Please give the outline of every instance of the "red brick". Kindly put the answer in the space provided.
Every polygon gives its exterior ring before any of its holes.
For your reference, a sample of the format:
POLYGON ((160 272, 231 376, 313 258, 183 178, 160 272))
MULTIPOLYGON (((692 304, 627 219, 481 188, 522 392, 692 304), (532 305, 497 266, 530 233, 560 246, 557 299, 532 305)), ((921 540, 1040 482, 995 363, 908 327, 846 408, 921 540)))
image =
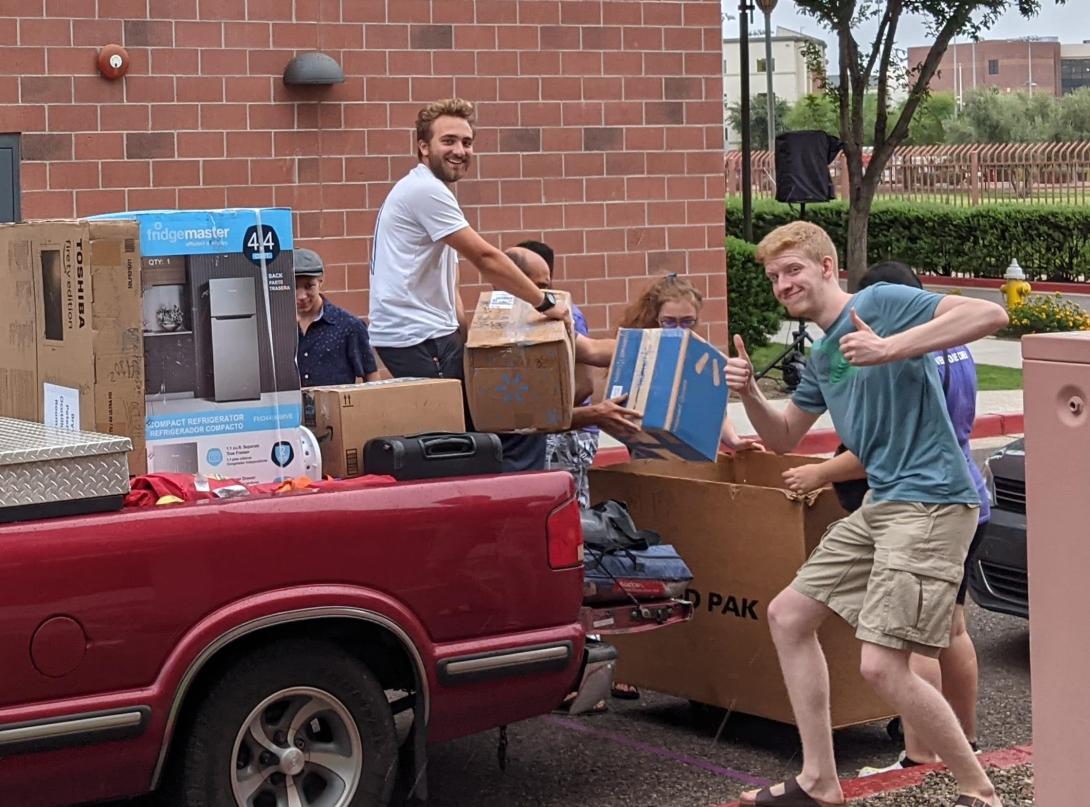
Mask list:
POLYGON ((675 226, 667 228, 667 249, 672 250, 681 250, 708 247, 705 231, 698 228, 687 226, 675 226))
POLYGON ((647 25, 670 26, 679 26, 683 24, 683 2, 667 2, 663 0, 657 2, 643 3, 643 23, 647 25))
POLYGON ((608 126, 642 126, 644 122, 644 111, 641 104, 628 102, 604 102, 603 107, 603 122, 608 126))
POLYGON ((46 130, 46 107, 42 105, 19 104, 0 108, 0 131, 10 131, 26 133, 31 132, 40 132, 46 130))
MULTIPOLYGON (((182 209, 215 209, 227 207, 227 192, 225 188, 219 187, 198 187, 194 188, 182 188, 177 190, 177 208, 182 209)), ((258 205, 259 206, 267 206, 267 201, 258 205)))
POLYGON ((23 76, 20 81, 20 98, 22 103, 52 103, 71 102, 73 98, 73 83, 71 78, 65 77, 35 76, 23 76))
POLYGON ((250 159, 250 183, 260 185, 267 185, 288 184, 296 182, 296 160, 292 158, 273 158, 269 159, 250 159))
MULTIPOLYGON (((244 50, 261 48, 266 49, 272 47, 273 39, 273 25, 267 22, 252 21, 248 22, 226 22, 219 24, 224 48, 230 49, 235 48, 244 50)), ((284 66, 291 57, 291 54, 286 54, 284 66)))
POLYGON ((690 224, 709 223, 714 222, 718 225, 722 224, 722 207, 718 198, 713 197, 703 200, 685 202, 686 220, 690 224))
POLYGON ((246 0, 198 0, 198 18, 204 20, 246 20, 246 0))
MULTIPOLYGON (((517 182, 521 176, 522 154, 502 154, 488 153, 476 160, 476 175, 482 179, 502 179, 517 182)), ((535 200, 540 202, 540 194, 535 200)))
POLYGON ((176 189, 170 188, 146 188, 142 189, 129 189, 126 193, 126 209, 131 210, 172 209, 178 207, 178 193, 176 189))
POLYGON ((435 99, 451 97, 454 93, 454 83, 452 77, 437 77, 415 76, 410 79, 410 98, 415 102, 421 104, 429 103, 435 99))
POLYGON ((659 275, 671 272, 681 274, 686 272, 686 258, 683 252, 660 250, 662 251, 650 251, 646 253, 648 272, 654 275, 659 275))
POLYGON ((106 188, 119 188, 146 187, 150 185, 151 171, 151 163, 147 160, 124 159, 104 161, 100 163, 101 169, 101 187, 106 188))
POLYGON ((499 100, 534 101, 540 99, 540 79, 532 77, 520 77, 518 78, 506 78, 499 82, 498 93, 499 100))
POLYGON ((50 132, 67 132, 96 131, 99 127, 99 107, 95 105, 76 105, 64 104, 47 107, 47 127, 50 132))
POLYGON ((476 61, 474 52, 450 51, 439 51, 432 54, 433 72, 438 75, 448 75, 452 76, 476 74, 476 61))
POLYGON ((199 52, 199 72, 205 76, 225 76, 233 78, 246 75, 248 71, 248 52, 244 49, 204 49, 199 52))
POLYGON ((74 159, 88 161, 95 160, 123 160, 125 155, 124 136, 121 132, 99 133, 80 133, 74 136, 74 159))
MULTIPOLYGON (((456 96, 477 102, 498 100, 498 79, 491 77, 468 76, 470 77, 455 77, 455 92, 456 96)), ((480 114, 477 120, 482 120, 480 114)), ((488 125, 493 125, 490 121, 488 125)))
POLYGON ((21 140, 21 156, 24 161, 54 161, 71 160, 73 156, 73 136, 69 134, 57 133, 34 133, 32 134, 24 134, 21 140))
POLYGON ((499 203, 499 181, 470 180, 459 183, 458 196, 460 203, 466 206, 495 205, 499 203))
POLYGON ((665 138, 663 129, 659 127, 646 127, 634 126, 624 130, 624 148, 628 150, 647 151, 659 151, 664 148, 665 138))
POLYGON ((600 152, 589 152, 587 153, 567 153, 563 155, 563 175, 571 178, 583 178, 591 176, 605 176, 605 155, 600 152))
POLYGON ((476 19, 478 23, 491 23, 514 24, 519 22, 518 4, 509 0, 474 0, 476 19))
MULTIPOLYGON (((217 22, 199 22, 176 21, 174 26, 176 47, 194 47, 203 48, 224 46, 224 24, 217 22)), ((267 39, 263 46, 269 45, 267 39)), ((266 31, 269 26, 265 26, 266 31)))
POLYGON ((721 62, 722 58, 720 52, 712 53, 700 53, 688 52, 684 54, 685 75, 716 75, 717 71, 721 71, 721 62))
POLYGON ((618 50, 622 47, 622 28, 618 25, 611 25, 607 26, 591 26, 582 28, 581 32, 582 48, 586 50, 597 50, 601 51, 618 50))
POLYGON ((664 28, 663 33, 662 45, 666 50, 685 51, 700 51, 704 49, 704 33, 701 29, 687 28, 664 28))
POLYGON ((19 21, 15 19, 0 19, 0 45, 13 46, 19 44, 19 21))
POLYGON ((623 152, 619 153, 606 153, 606 175, 643 175, 646 170, 646 155, 639 152, 623 152))
POLYGON ((632 76, 638 76, 643 75, 643 54, 639 52, 613 51, 605 51, 603 55, 603 73, 607 75, 632 76))
POLYGON ((548 152, 581 151, 583 146, 581 130, 572 128, 546 127, 542 129, 542 144, 543 150, 548 152))
POLYGON ((547 25, 541 27, 539 31, 540 48, 544 50, 579 50, 582 46, 580 28, 569 25, 547 25))
POLYGON ((453 46, 453 30, 450 24, 438 24, 436 25, 411 25, 410 30, 410 46, 415 49, 424 49, 428 50, 449 49, 453 46))
MULTIPOLYGON (((521 52, 519 56, 519 68, 521 74, 542 76, 551 75, 557 75, 561 74, 560 56, 559 52, 521 52)), ((578 79, 573 80, 578 84, 578 79)))
POLYGON ((199 105, 200 129, 206 130, 231 129, 245 130, 249 128, 247 107, 240 104, 221 104, 207 103, 199 105))
POLYGON ((535 50, 540 49, 538 29, 534 26, 516 25, 500 25, 497 30, 498 43, 500 47, 518 51, 535 50))
MULTIPOLYGON (((332 176, 332 180, 339 181, 363 182, 372 181, 386 181, 391 179, 389 158, 383 157, 357 156, 345 160, 342 167, 340 176, 332 176)), ((322 163, 321 175, 314 177, 314 181, 327 180, 331 175, 322 163)), ((302 174, 302 167, 300 167, 300 181, 304 181, 302 174)))
POLYGON ((95 162, 52 162, 49 166, 48 176, 50 188, 56 190, 100 188, 99 164, 95 162))
POLYGON ((494 50, 497 45, 497 28, 492 25, 459 25, 454 28, 454 48, 461 50, 494 50))
POLYGON ((625 198, 625 181, 621 178, 594 177, 585 179, 585 200, 590 201, 617 201, 625 198))
POLYGON ((75 215, 74 194, 71 190, 51 191, 43 190, 41 191, 24 191, 21 195, 21 212, 24 219, 47 218, 70 218, 75 215))
POLYGON ((606 218, 606 205, 598 203, 570 203, 564 205, 564 226, 573 229, 584 229, 605 227, 606 218))
POLYGON ((180 76, 175 79, 176 85, 176 97, 179 102, 222 102, 224 98, 224 79, 214 76, 180 76))
POLYGON ((519 124, 526 126, 534 126, 557 125, 561 123, 561 104, 556 102, 526 102, 518 105, 519 111, 519 124))
POLYGON ((405 49, 409 47, 409 26, 404 24, 366 24, 365 29, 365 47, 369 49, 386 50, 405 49))
POLYGON ((501 130, 499 134, 499 150, 506 152, 529 152, 542 150, 542 130, 537 128, 514 128, 501 130))
POLYGON ((201 159, 202 183, 213 184, 211 183, 221 184, 226 186, 244 184, 249 184, 249 162, 244 158, 231 158, 227 159, 201 159))
MULTIPOLYGON (((517 51, 482 51, 477 54, 478 73, 483 75, 498 76, 517 76, 519 72, 519 55, 517 51)), ((502 42, 505 46, 509 43, 502 42)))
POLYGON ((604 78, 588 77, 583 78, 582 84, 584 100, 619 100, 623 98, 623 79, 615 77, 604 78))
POLYGON ((575 52, 565 52, 561 54, 561 69, 564 74, 570 76, 594 76, 601 75, 603 71, 603 61, 601 52, 589 51, 579 51, 575 52))
POLYGON ((522 177, 532 177, 548 179, 557 178, 564 176, 564 156, 559 154, 525 154, 521 156, 522 166, 522 177))
POLYGON ((19 103, 19 81, 18 77, 12 76, 4 76, 0 78, 0 104, 8 104, 15 105, 19 103))
POLYGON ((175 101, 175 78, 171 76, 145 76, 135 75, 124 78, 126 93, 125 100, 133 102, 167 103, 175 101))
POLYGON ((169 76, 180 75, 198 75, 201 71, 199 52, 196 48, 155 48, 151 49, 150 73, 169 76))
MULTIPOLYGON (((647 202, 647 222, 661 225, 680 224, 687 224, 686 206, 672 201, 666 202, 647 202)), ((723 206, 717 203, 720 208, 723 206)))
POLYGON ((388 5, 387 12, 389 22, 399 22, 426 23, 431 21, 431 7, 432 3, 427 0, 397 0, 388 5))
POLYGON ((125 98, 125 84, 121 82, 107 82, 98 77, 82 76, 75 76, 73 80, 74 86, 74 102, 82 103, 124 102, 125 98))
POLYGON ((648 102, 644 104, 644 118, 647 124, 680 125, 685 123, 685 104, 676 101, 662 102, 648 102))
POLYGON ((613 303, 630 299, 628 289, 628 280, 623 278, 611 279, 603 278, 599 279, 589 279, 586 283, 586 299, 588 304, 605 303, 613 303))
POLYGON ((130 103, 132 104, 104 104, 99 106, 99 127, 102 131, 135 132, 147 131, 150 127, 150 106, 145 104, 130 103))
POLYGON ((560 2, 556 0, 521 0, 518 5, 519 22, 525 25, 540 25, 555 24, 560 22, 560 2))
MULTIPOLYGON (((45 7, 45 17, 57 17, 80 18, 94 17, 97 12, 96 5, 85 0, 46 0, 45 7)), ((13 3, 13 8, 17 5, 21 7, 19 12, 24 14, 31 13, 28 4, 24 3, 13 3)))
MULTIPOLYGON (((579 0, 575 3, 568 0, 563 0, 560 4, 561 18, 561 23, 565 25, 601 25, 603 20, 602 0, 579 0)), ((638 14, 638 3, 633 3, 637 8, 638 14)))
POLYGON ((510 179, 500 184, 500 204, 505 206, 520 205, 526 204, 530 205, 539 203, 542 198, 542 181, 538 179, 510 179))
POLYGON ((681 152, 666 151, 651 155, 648 164, 648 174, 655 175, 683 175, 685 171, 685 154, 681 152))
POLYGON ((384 22, 387 18, 387 0, 354 0, 346 4, 341 0, 341 10, 343 22, 384 22))
MULTIPOLYGON (((190 160, 157 160, 152 163, 152 185, 159 187, 170 187, 199 186, 202 182, 202 165, 200 160, 194 159, 190 160)), ((223 183, 224 179, 213 176, 212 180, 217 183, 223 183)))
POLYGON ((124 43, 127 48, 142 47, 172 47, 174 43, 174 32, 172 23, 168 21, 156 21, 141 19, 125 19, 124 24, 124 43))
POLYGON ((273 135, 268 132, 246 131, 227 131, 226 136, 226 155, 233 157, 259 157, 266 156, 272 153, 273 135))
POLYGON ((630 199, 661 200, 666 198, 665 191, 665 179, 661 177, 630 177, 625 180, 621 181, 626 190, 625 198, 630 199))
POLYGON ((89 216, 126 210, 125 190, 121 189, 115 190, 93 190, 77 191, 75 195, 76 216, 89 216))
MULTIPOLYGON (((477 119, 486 123, 489 130, 499 127, 516 127, 520 126, 519 105, 514 103, 504 103, 488 101, 483 101, 475 104, 477 112, 477 119)), ((473 93, 459 93, 459 97, 474 97, 473 93)))
POLYGON ((587 229, 586 234, 586 248, 588 253, 605 253, 625 250, 625 239, 624 230, 618 229, 587 229))
POLYGON ((396 77, 375 76, 366 78, 366 99, 371 102, 382 101, 394 101, 409 98, 410 83, 408 78, 396 77))
POLYGON ((103 18, 118 18, 123 20, 141 18, 146 16, 147 10, 146 0, 98 0, 98 17, 103 18))
MULTIPOLYGON (((650 4, 646 2, 631 2, 631 0, 607 0, 603 4, 602 18, 606 23, 622 25, 639 25, 643 23, 643 8, 650 4)), ((652 0, 651 4, 657 3, 661 0, 652 0)))
POLYGON ((684 54, 677 52, 647 52, 643 54, 644 74, 648 76, 663 76, 670 77, 679 76, 685 73, 684 62, 684 54))
POLYGON ((247 7, 248 18, 254 20, 289 21, 295 18, 294 0, 248 0, 247 7))
POLYGON ((73 46, 88 45, 97 49, 108 43, 120 43, 123 39, 123 21, 119 19, 89 19, 80 21, 73 25, 73 46))
POLYGON ((567 127, 590 126, 599 126, 604 122, 603 115, 603 106, 601 102, 567 102, 562 105, 562 124, 567 127))
POLYGON ((272 44, 273 48, 312 50, 318 48, 318 25, 311 23, 278 23, 272 23, 272 44))
POLYGON ((272 98, 272 81, 277 80, 271 77, 261 76, 248 77, 244 76, 233 76, 224 82, 224 101, 229 102, 269 102, 272 98))
MULTIPOLYGON (((392 76, 429 75, 433 72, 432 67, 433 53, 419 50, 401 50, 399 51, 391 51, 387 56, 388 66, 387 73, 392 76)), ((448 51, 439 51, 443 53, 448 51)))
POLYGON ((44 45, 49 46, 63 46, 70 45, 72 41, 72 21, 68 19, 33 19, 25 18, 19 20, 19 44, 26 46, 44 45))
POLYGON ((629 100, 661 100, 663 96, 663 79, 658 77, 627 77, 623 79, 624 99, 629 100))
MULTIPOLYGON (((564 275, 566 280, 594 278, 602 278, 606 275, 607 262, 601 255, 595 255, 577 254, 577 250, 573 249, 562 250, 565 256, 564 263, 564 275)), ((578 253, 583 253, 585 249, 585 242, 579 244, 578 253)), ((559 248, 554 237, 550 242, 554 249, 559 248)), ((589 297, 585 295, 583 299, 590 303, 589 297)))
POLYGON ((705 199, 705 185, 703 176, 670 176, 666 178, 667 186, 666 191, 668 198, 676 200, 689 199, 705 199))
POLYGON ((177 137, 177 157, 225 157, 225 133, 213 131, 210 132, 178 132, 177 137))
POLYGON ((148 17, 153 19, 180 20, 193 20, 198 18, 198 7, 197 0, 148 0, 148 17))
POLYGON ((292 129, 296 124, 296 107, 282 104, 252 104, 247 106, 248 112, 248 128, 259 130, 269 130, 292 129))
MULTIPOLYGON (((344 123, 346 127, 362 130, 381 129, 387 128, 390 123, 385 105, 373 103, 359 103, 357 104, 348 104, 343 107, 344 123)), ((412 122, 406 120, 406 131, 412 122)))

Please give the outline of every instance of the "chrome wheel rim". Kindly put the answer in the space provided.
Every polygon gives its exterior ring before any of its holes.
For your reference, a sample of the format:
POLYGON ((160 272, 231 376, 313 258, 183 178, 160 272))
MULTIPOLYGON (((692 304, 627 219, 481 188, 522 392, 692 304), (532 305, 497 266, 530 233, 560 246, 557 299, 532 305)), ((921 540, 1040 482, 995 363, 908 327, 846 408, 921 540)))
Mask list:
POLYGON ((250 712, 236 736, 230 762, 233 794, 238 807, 346 807, 354 797, 362 777, 364 756, 362 741, 354 719, 339 700, 324 690, 307 687, 294 687, 281 690, 267 697, 250 712))

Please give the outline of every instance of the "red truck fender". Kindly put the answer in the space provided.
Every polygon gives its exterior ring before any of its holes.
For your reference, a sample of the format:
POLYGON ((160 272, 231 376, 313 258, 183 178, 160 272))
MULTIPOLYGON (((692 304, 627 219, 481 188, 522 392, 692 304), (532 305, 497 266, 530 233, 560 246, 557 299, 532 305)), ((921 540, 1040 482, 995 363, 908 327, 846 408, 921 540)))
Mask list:
POLYGON ((430 705, 426 661, 434 658, 433 648, 425 630, 415 616, 387 594, 373 590, 349 586, 320 585, 280 589, 251 596, 212 612, 186 632, 164 664, 155 688, 162 696, 162 701, 171 703, 164 727, 158 760, 152 776, 151 789, 156 788, 160 781, 183 704, 199 672, 219 654, 226 651, 236 642, 259 631, 311 620, 356 620, 377 626, 395 638, 411 660, 417 687, 424 705, 423 721, 427 724, 430 705))

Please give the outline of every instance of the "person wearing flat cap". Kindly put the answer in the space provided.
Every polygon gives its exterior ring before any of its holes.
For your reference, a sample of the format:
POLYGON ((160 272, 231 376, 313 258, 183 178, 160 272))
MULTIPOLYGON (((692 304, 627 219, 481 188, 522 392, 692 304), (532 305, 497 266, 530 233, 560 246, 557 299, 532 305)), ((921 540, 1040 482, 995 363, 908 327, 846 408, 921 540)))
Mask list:
POLYGON ((322 258, 312 250, 298 247, 294 252, 294 267, 299 338, 297 360, 302 387, 355 383, 360 380, 373 381, 379 378, 376 361, 370 345, 367 327, 361 319, 325 299, 321 292, 324 273, 322 258))

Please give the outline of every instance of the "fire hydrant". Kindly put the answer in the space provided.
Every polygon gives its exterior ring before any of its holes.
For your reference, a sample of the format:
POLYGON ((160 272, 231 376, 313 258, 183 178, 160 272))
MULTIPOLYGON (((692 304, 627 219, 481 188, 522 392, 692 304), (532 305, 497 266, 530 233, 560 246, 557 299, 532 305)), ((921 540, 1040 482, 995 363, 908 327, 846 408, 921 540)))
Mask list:
POLYGON ((1015 258, 1011 262, 1004 275, 1005 283, 1001 285, 1000 291, 1004 296, 1008 309, 1022 304, 1031 292, 1031 286, 1025 279, 1025 274, 1015 258))

